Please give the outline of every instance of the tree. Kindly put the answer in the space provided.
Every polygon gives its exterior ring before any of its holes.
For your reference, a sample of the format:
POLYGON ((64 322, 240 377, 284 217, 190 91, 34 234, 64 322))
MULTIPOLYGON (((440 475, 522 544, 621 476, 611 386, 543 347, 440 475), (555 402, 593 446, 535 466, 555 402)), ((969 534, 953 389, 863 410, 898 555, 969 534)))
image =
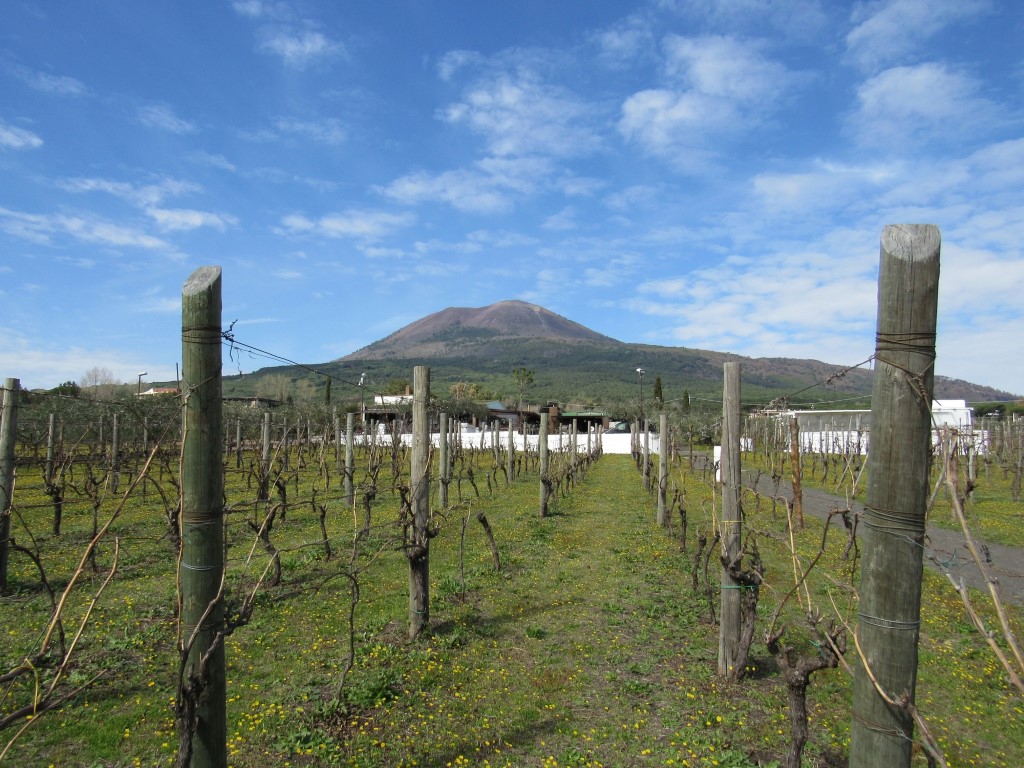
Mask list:
POLYGON ((513 381, 519 389, 518 410, 522 412, 526 389, 530 384, 534 383, 534 372, 524 367, 513 370, 512 375, 513 381))
POLYGON ((95 366, 84 373, 79 383, 81 390, 87 391, 90 396, 96 399, 105 399, 113 396, 116 388, 123 383, 116 379, 111 371, 103 367, 95 366))
POLYGON ((663 396, 662 381, 660 376, 656 376, 652 396, 655 403, 659 406, 663 405, 664 400, 663 396))
POLYGON ((291 382, 288 378, 282 374, 271 374, 261 377, 256 384, 256 394, 258 397, 281 402, 285 402, 288 396, 291 382))
POLYGON ((391 378, 386 384, 381 394, 388 395, 404 395, 411 388, 411 384, 407 378, 391 378))
POLYGON ((81 393, 81 388, 78 383, 69 380, 62 383, 49 391, 52 394, 71 397, 79 397, 81 393))

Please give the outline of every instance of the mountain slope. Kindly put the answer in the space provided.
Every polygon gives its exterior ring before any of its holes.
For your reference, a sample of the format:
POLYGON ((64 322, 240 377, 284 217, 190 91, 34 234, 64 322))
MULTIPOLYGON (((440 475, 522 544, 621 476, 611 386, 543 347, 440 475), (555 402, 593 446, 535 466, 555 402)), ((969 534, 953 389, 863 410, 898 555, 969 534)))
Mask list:
POLYGON ((448 308, 413 322, 388 336, 341 359, 342 361, 402 358, 448 357, 471 356, 492 347, 495 341, 511 339, 538 339, 589 342, 617 345, 622 343, 600 334, 542 307, 521 301, 507 300, 480 308, 448 308))
MULTIPOLYGON (((433 391, 443 397, 455 382, 476 383, 495 393, 515 394, 510 372, 519 367, 529 368, 536 375, 527 395, 533 402, 594 403, 637 400, 642 386, 646 397, 651 397, 655 377, 661 377, 665 400, 679 399, 686 394, 720 404, 723 362, 741 361, 744 403, 766 402, 780 396, 792 397, 794 405, 818 403, 835 408, 864 407, 870 396, 874 375, 868 366, 855 368, 813 360, 782 358, 748 358, 733 354, 685 348, 625 343, 603 335, 538 306, 520 301, 504 301, 482 308, 451 308, 429 315, 352 354, 315 368, 349 383, 365 378, 369 391, 380 391, 392 382, 410 379, 413 365, 430 365, 433 391), (642 382, 635 369, 644 368, 646 377, 642 382)), ((964 399, 975 403, 1014 400, 1012 394, 968 382, 936 376, 935 396, 940 399, 964 399)), ((255 377, 272 373, 317 380, 304 368, 282 367, 256 372, 255 377)), ((224 381, 227 391, 243 393, 254 377, 247 377, 245 382, 224 381)))

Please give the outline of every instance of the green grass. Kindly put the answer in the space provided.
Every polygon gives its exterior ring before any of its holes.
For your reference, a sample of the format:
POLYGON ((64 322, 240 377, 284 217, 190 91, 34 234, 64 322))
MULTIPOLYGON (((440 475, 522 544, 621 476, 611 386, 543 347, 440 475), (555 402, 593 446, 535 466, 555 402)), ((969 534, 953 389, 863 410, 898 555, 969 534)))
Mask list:
MULTIPOLYGON (((326 562, 318 545, 319 529, 308 507, 295 506, 274 529, 274 543, 283 549, 283 584, 261 593, 252 620, 227 640, 229 764, 242 768, 253 766, 742 766, 772 765, 789 743, 785 688, 762 643, 755 643, 751 678, 735 685, 715 678, 718 636, 702 597, 691 593, 690 577, 696 529, 710 526, 711 490, 698 478, 676 468, 672 478, 685 486, 690 525, 688 550, 654 524, 655 506, 628 457, 604 456, 569 496, 555 500, 552 517, 538 520, 536 474, 487 496, 469 499, 473 512, 486 512, 501 550, 503 572, 495 574, 481 527, 471 516, 466 531, 464 564, 459 559, 463 509, 447 513, 431 546, 431 632, 413 644, 406 641, 407 569, 403 556, 387 549, 365 570, 356 617, 356 662, 339 703, 334 697, 347 652, 348 582, 341 574, 354 521, 331 487, 335 559, 326 562)), ((171 705, 174 697, 175 553, 163 535, 162 513, 151 493, 148 502, 134 501, 111 533, 121 537, 121 570, 101 598, 69 674, 81 684, 102 670, 106 676, 27 730, 7 755, 10 765, 101 766, 172 765, 176 747, 171 705)), ((952 766, 1024 764, 1024 709, 955 599, 926 573, 918 699, 952 766)), ((806 765, 834 765, 848 747, 851 682, 841 669, 816 674, 810 691, 811 735, 806 765)), ((36 645, 49 613, 33 566, 15 554, 12 573, 18 591, 0 602, 6 621, 0 659, 9 669, 36 645)), ((46 506, 23 510, 54 584, 67 580, 92 519, 85 508, 68 509, 65 533, 59 540, 49 535, 46 506)), ((782 524, 766 507, 747 526, 756 530, 769 571, 759 614, 763 623, 792 580, 782 524)), ((231 517, 230 592, 236 598, 266 563, 261 551, 245 566, 251 540, 237 513, 231 517)), ((842 584, 855 578, 835 539, 811 585, 820 608, 829 608, 826 590, 848 611, 842 584)), ((105 574, 89 573, 69 608, 68 633, 105 574)), ((36 680, 26 676, 0 702, 3 713, 31 699, 36 680)), ((813 521, 796 538, 805 559, 816 549, 821 534, 813 521)), ((377 523, 393 518, 397 504, 390 492, 381 492, 374 510, 377 523)), ((813 652, 799 626, 797 605, 785 613, 798 644, 813 652)), ((229 499, 245 497, 243 478, 231 474, 229 499)), ((289 498, 308 499, 310 468, 289 498)), ((19 484, 19 505, 30 506, 31 482, 19 484)), ((112 542, 103 543, 100 569, 111 566, 112 542)), ((382 528, 363 547, 384 542, 382 528)))

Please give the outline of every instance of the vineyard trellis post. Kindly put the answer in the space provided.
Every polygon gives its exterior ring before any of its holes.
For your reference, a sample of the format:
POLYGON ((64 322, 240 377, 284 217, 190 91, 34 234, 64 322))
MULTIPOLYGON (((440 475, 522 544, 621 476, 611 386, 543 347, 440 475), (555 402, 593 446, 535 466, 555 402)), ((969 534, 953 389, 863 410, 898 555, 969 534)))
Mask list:
POLYGON ((540 481, 539 486, 539 515, 542 519, 547 516, 548 505, 549 463, 548 441, 549 419, 549 413, 542 413, 540 417, 539 438, 538 445, 540 481))
POLYGON ((931 408, 933 389, 940 244, 940 233, 935 225, 887 225, 881 235, 877 325, 867 497, 863 522, 860 598, 856 636, 862 659, 855 672, 851 733, 850 767, 911 765, 913 722, 909 707, 892 706, 881 697, 878 687, 889 697, 914 705, 918 655, 923 558, 932 438, 931 408))
POLYGON ((440 412, 439 417, 439 484, 438 488, 439 494, 438 504, 441 509, 448 508, 448 483, 449 461, 449 418, 447 412, 440 412))
POLYGON ((790 454, 793 498, 793 516, 800 528, 804 527, 802 483, 802 476, 800 442, 800 432, 798 419, 795 415, 790 418, 789 428, 790 434, 790 454))
POLYGON ((347 506, 351 508, 355 504, 354 489, 354 413, 350 412, 346 414, 346 437, 344 490, 347 506))
POLYGON ((7 378, 4 382, 2 418, 0 416, 0 594, 6 594, 8 590, 9 549, 11 509, 13 501, 13 491, 20 380, 16 378, 7 378))
POLYGON ((430 398, 430 368, 426 366, 415 366, 413 380, 413 426, 410 477, 410 491, 411 513, 406 553, 409 563, 409 639, 416 639, 429 624, 429 539, 430 505, 429 501, 430 481, 430 440, 428 407, 430 398))
POLYGON ((722 511, 720 523, 723 565, 721 574, 720 627, 718 676, 732 678, 740 661, 741 613, 741 585, 731 574, 727 564, 735 562, 741 553, 742 541, 741 471, 740 446, 741 420, 740 392, 741 384, 741 363, 728 361, 724 366, 724 381, 721 459, 722 511))
POLYGON ((220 447, 222 432, 221 328, 221 268, 208 266, 197 269, 187 280, 182 291, 182 343, 184 422, 181 475, 182 508, 181 517, 181 546, 178 577, 180 588, 179 650, 186 654, 179 691, 193 697, 194 713, 191 724, 195 729, 191 742, 191 768, 222 768, 227 765, 225 652, 223 639, 225 616, 223 592, 224 542, 223 475, 220 447))
POLYGON ((667 508, 668 464, 669 443, 668 430, 668 416, 665 412, 659 415, 659 475, 657 521, 659 526, 665 527, 668 521, 667 508))

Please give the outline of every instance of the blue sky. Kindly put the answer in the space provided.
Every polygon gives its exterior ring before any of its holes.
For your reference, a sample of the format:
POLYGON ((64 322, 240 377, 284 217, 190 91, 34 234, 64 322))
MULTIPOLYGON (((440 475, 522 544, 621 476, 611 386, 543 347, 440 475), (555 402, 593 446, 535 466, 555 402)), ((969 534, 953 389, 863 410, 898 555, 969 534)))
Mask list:
MULTIPOLYGON (((848 3, 807 0, 658 0, 647 3, 554 0, 337 3, 324 0, 230 0, 62 3, 22 0, 0 10, 0 374, 49 388, 100 365, 125 382, 173 378, 180 351, 180 291, 189 274, 201 264, 224 267, 224 318, 242 342, 311 364, 341 357, 431 312, 513 298, 534 302, 622 341, 857 364, 873 352, 879 236, 887 223, 936 223, 943 234, 937 373, 1024 394, 1024 5, 1012 0, 888 0, 848 3)), ((267 361, 244 358, 224 362, 228 373, 253 370, 267 361)))

